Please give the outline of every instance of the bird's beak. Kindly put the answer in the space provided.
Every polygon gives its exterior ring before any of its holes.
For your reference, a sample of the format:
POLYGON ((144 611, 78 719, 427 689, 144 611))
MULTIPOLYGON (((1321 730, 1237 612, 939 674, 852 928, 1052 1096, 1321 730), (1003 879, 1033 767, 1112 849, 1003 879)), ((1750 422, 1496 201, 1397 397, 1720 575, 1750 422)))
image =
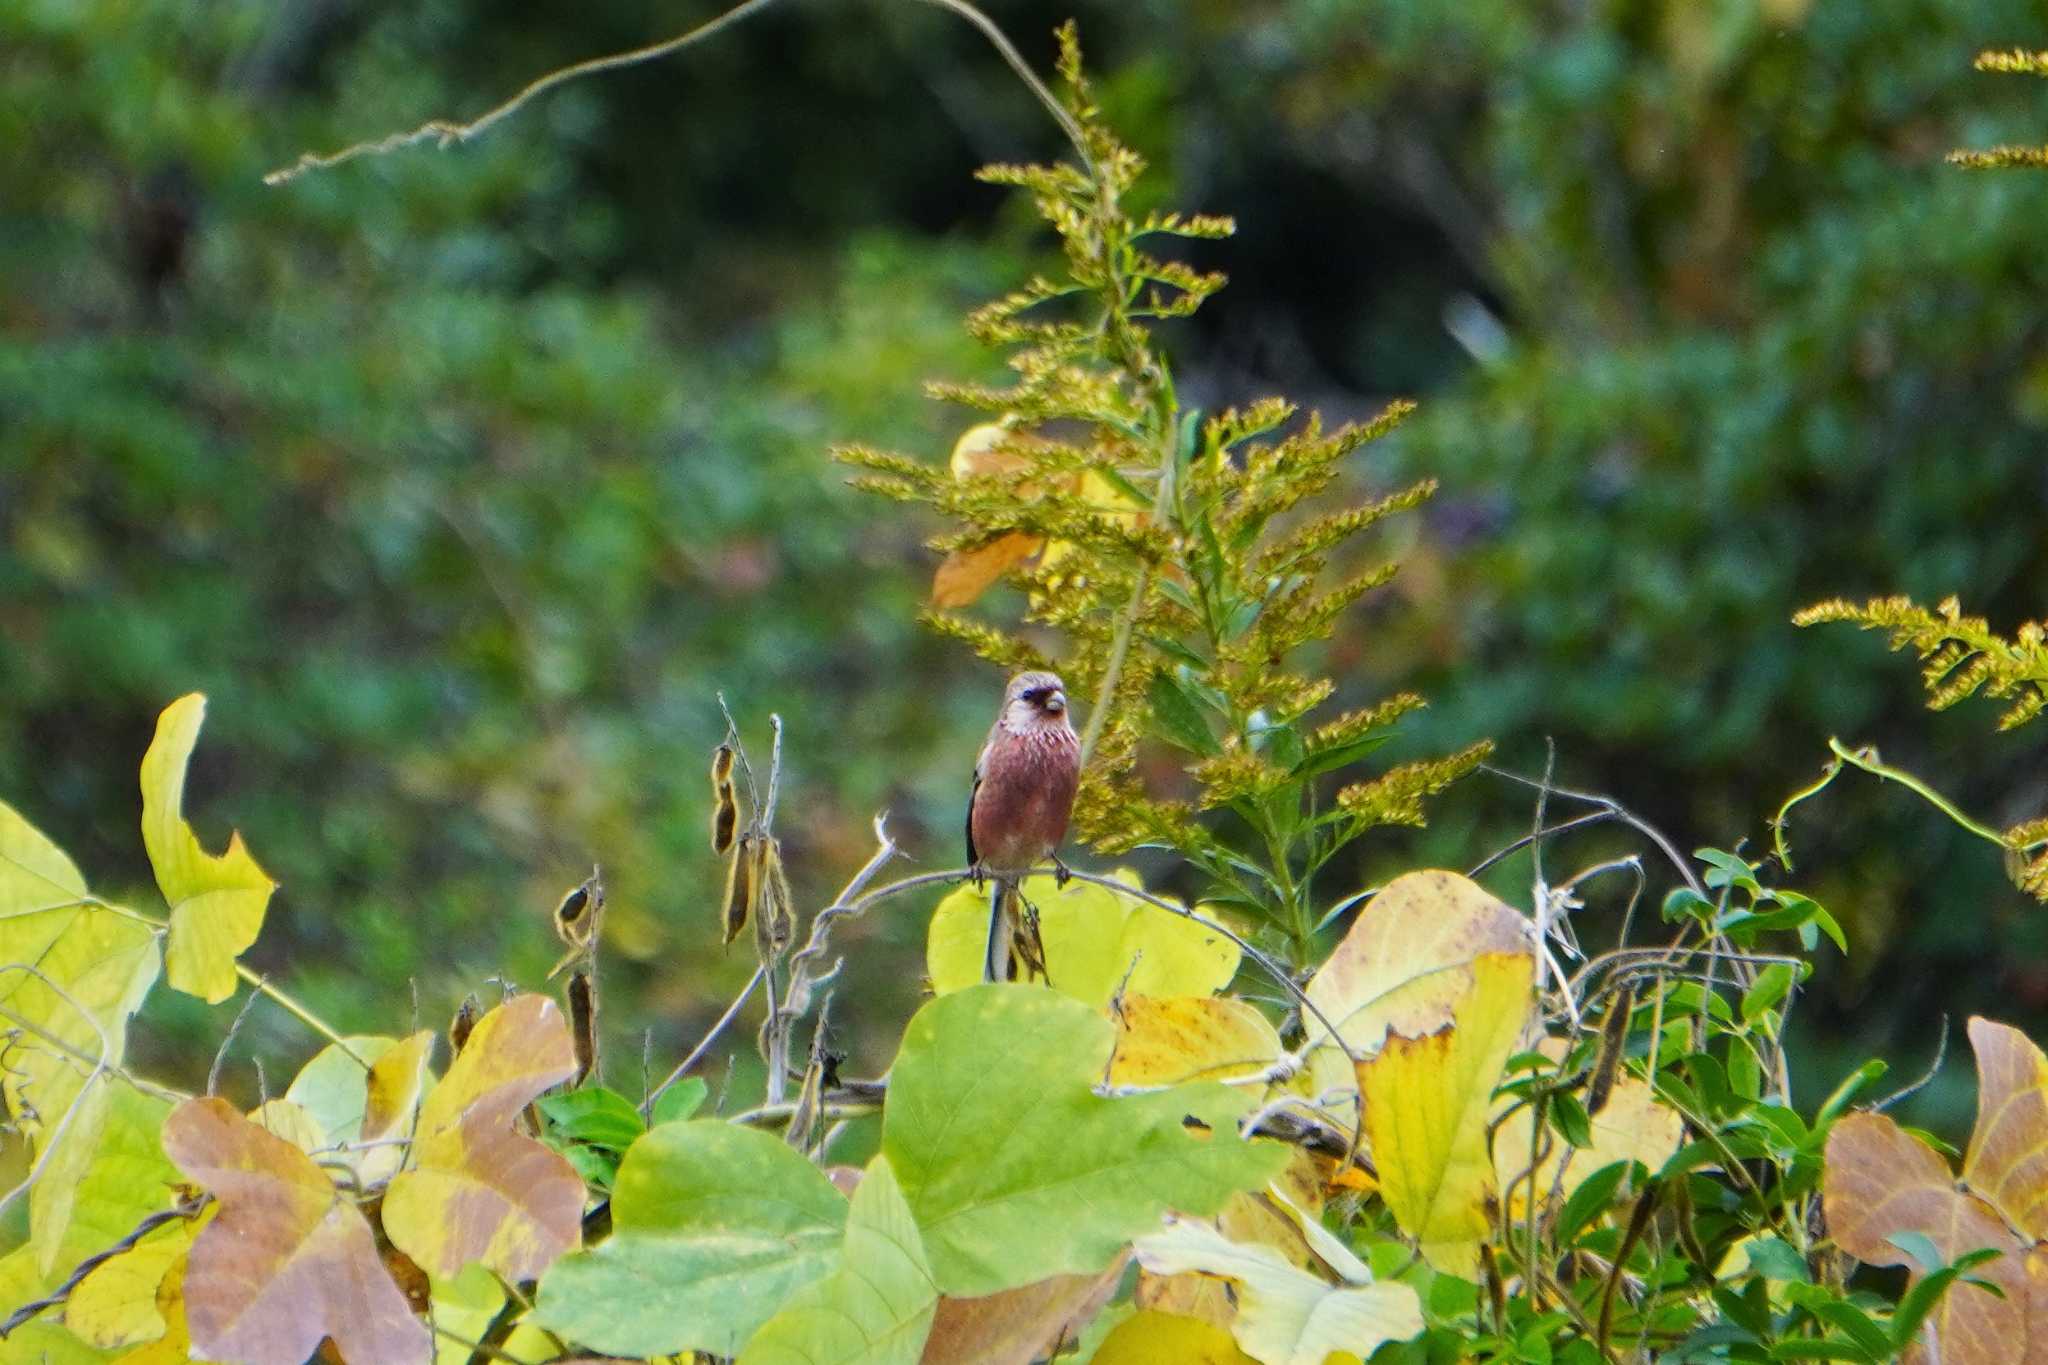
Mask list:
POLYGON ((1054 690, 1046 696, 1043 703, 1046 710, 1056 715, 1064 712, 1067 708, 1067 699, 1063 690, 1054 690))

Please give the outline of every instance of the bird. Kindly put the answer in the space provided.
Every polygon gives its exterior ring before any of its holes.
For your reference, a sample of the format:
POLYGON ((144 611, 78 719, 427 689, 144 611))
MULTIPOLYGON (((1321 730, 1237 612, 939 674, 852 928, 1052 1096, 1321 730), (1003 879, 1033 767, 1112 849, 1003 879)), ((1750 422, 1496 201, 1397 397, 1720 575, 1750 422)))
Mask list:
POLYGON ((1020 673, 1008 682, 999 711, 976 763, 966 819, 967 859, 974 882, 992 881, 985 980, 1009 980, 1017 928, 1018 885, 1024 875, 1050 856, 1062 885, 1069 874, 1056 852, 1066 834, 1079 777, 1080 745, 1070 719, 1065 686, 1055 673, 1034 670, 1020 673))

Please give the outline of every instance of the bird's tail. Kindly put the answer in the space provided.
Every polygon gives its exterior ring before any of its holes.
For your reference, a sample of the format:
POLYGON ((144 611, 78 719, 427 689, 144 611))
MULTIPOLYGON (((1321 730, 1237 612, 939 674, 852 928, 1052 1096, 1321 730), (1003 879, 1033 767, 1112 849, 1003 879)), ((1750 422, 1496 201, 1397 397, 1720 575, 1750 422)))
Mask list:
POLYGON ((992 983, 1011 980, 1014 949, 1018 926, 1018 890, 1013 882, 999 878, 991 882, 990 897, 990 917, 983 979, 992 983))

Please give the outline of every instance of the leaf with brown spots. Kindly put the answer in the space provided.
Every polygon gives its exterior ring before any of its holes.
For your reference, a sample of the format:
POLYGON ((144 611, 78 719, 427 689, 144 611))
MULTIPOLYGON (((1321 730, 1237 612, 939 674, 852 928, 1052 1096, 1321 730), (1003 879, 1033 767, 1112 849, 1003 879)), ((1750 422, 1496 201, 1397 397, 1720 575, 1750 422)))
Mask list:
MULTIPOLYGON (((1427 869, 1395 878, 1367 902, 1343 940, 1307 984, 1306 994, 1358 1057, 1378 1053, 1390 1030, 1412 1039, 1433 1033, 1451 1021, 1453 1005, 1472 987, 1472 962, 1484 953, 1529 952, 1528 919, 1459 873, 1427 869)), ((1328 1045, 1329 1034, 1313 1013, 1304 1022, 1313 1049, 1309 1056, 1316 1094, 1355 1084, 1350 1063, 1340 1048, 1328 1045)))
POLYGON ((1274 1027, 1249 1003, 1230 997, 1190 996, 1161 999, 1138 996, 1125 999, 1116 1013, 1117 1040, 1108 1075, 1112 1085, 1169 1085, 1201 1080, 1230 1080, 1258 1073, 1276 1063, 1285 1050, 1274 1027))
POLYGON ((507 1281, 535 1280, 556 1258, 578 1246, 586 1187, 566 1159, 514 1127, 522 1109, 543 1092, 575 1075, 576 1061, 568 1027, 558 1007, 544 996, 517 996, 484 1016, 445 1076, 421 1104, 410 1166, 391 1180, 383 1208, 383 1225, 392 1242, 434 1276, 451 1280, 473 1261, 481 1261, 507 1281))
MULTIPOLYGON (((1822 1203, 1830 1232, 1840 1249, 1872 1265, 1907 1267, 1916 1283, 1925 1271, 1891 1239, 1902 1233, 1921 1233, 1949 1261, 1979 1249, 1996 1248, 2005 1254, 1975 1269, 1971 1275, 1997 1286, 2003 1298, 1963 1280, 1949 1288, 1928 1318, 1946 1365, 2040 1365, 2048 1360, 2048 1255, 2015 1235, 1990 1204, 1958 1185, 1944 1158, 1887 1118, 1874 1113, 1852 1113, 1837 1121, 1827 1143, 1822 1203)), ((1905 1357, 1908 1362, 1927 1358, 1918 1344, 1905 1357)))
POLYGON ((184 1279, 184 1309, 194 1355, 261 1365, 300 1365, 329 1337, 347 1359, 406 1365, 430 1361, 433 1341, 380 1261, 370 1225, 311 1159, 289 1142, 262 1129, 221 1098, 187 1100, 164 1121, 163 1149, 189 1177, 215 1195, 221 1211, 193 1243, 184 1279))

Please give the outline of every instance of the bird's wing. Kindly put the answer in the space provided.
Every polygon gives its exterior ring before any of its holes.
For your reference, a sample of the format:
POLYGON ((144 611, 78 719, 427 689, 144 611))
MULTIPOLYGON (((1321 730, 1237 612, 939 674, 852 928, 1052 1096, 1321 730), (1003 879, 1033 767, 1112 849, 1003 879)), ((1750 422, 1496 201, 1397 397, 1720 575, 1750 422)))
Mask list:
POLYGON ((965 841, 968 867, 974 867, 979 861, 978 854, 974 843, 973 824, 975 802, 982 783, 987 754, 986 744, 975 764, 973 779, 965 816, 965 841))

